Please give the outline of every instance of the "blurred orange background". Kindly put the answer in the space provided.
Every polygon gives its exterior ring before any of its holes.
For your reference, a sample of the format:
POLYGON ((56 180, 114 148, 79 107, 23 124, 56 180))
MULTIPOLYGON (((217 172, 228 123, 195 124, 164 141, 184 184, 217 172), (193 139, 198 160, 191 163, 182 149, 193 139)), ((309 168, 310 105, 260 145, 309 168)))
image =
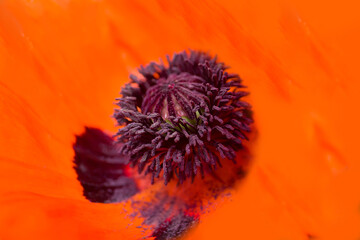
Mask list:
POLYGON ((140 221, 128 226, 131 221, 123 212, 124 204, 97 204, 88 202, 82 195, 82 190, 72 166, 74 135, 82 132, 84 126, 95 126, 113 133, 116 129, 111 115, 121 87, 138 66, 185 49, 203 50, 218 55, 220 60, 231 66, 231 71, 239 73, 251 94, 248 100, 253 106, 258 138, 253 144, 253 165, 243 184, 232 191, 232 197, 201 218, 200 224, 186 235, 184 239, 237 239, 296 240, 317 239, 360 240, 360 158, 358 148, 360 132, 359 98, 360 84, 359 64, 360 20, 358 12, 360 5, 357 1, 271 1, 219 0, 207 1, 123 0, 96 1, 66 0, 40 1, 2 0, 0 7, 0 239, 139 239, 143 234, 135 227, 140 221))

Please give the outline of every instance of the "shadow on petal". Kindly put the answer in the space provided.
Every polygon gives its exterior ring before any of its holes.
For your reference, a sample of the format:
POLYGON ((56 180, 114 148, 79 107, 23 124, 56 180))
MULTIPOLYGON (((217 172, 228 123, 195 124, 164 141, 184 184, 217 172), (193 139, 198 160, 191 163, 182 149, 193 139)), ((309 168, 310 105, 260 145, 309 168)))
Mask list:
POLYGON ((86 198, 93 202, 109 203, 114 202, 120 202, 125 200, 137 193, 138 189, 134 180, 128 176, 127 168, 128 158, 120 154, 119 155, 118 147, 114 142, 112 138, 100 130, 95 128, 86 128, 85 133, 76 137, 76 141, 73 146, 75 153, 74 164, 78 179, 83 187, 83 193, 86 198))

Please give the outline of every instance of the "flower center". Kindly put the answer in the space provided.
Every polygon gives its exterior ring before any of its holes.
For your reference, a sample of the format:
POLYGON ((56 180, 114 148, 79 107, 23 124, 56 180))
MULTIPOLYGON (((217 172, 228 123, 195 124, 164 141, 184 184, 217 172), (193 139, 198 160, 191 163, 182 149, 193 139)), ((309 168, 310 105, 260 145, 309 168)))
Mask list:
POLYGON ((117 134, 119 143, 122 143, 121 153, 128 156, 133 167, 137 166, 139 172, 152 173, 152 183, 155 178, 159 178, 161 171, 165 185, 173 178, 178 178, 180 184, 187 178, 194 179, 198 172, 202 174, 214 171, 221 165, 220 158, 226 158, 234 162, 236 158, 236 152, 243 148, 242 141, 247 139, 246 133, 250 131, 250 124, 252 123, 251 106, 240 98, 248 94, 241 90, 242 86, 240 77, 236 74, 228 73, 225 64, 220 62, 203 52, 192 51, 177 54, 168 59, 168 67, 162 64, 152 63, 145 67, 140 67, 139 72, 143 77, 140 79, 135 76, 130 77, 132 82, 124 87, 121 92, 123 96, 117 100, 120 109, 115 110, 114 116, 121 127, 117 134))

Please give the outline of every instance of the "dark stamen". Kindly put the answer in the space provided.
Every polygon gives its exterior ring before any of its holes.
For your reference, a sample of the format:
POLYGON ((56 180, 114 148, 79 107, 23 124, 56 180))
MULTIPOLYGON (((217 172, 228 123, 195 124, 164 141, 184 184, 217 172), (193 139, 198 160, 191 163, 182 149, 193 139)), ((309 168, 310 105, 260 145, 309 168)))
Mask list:
POLYGON ((176 176, 181 184, 187 178, 193 179, 200 169, 201 174, 214 170, 217 166, 221 166, 219 157, 226 158, 235 162, 236 152, 243 148, 241 139, 247 140, 246 133, 250 131, 250 124, 252 123, 251 106, 241 99, 248 94, 240 90, 243 86, 238 75, 228 73, 224 64, 202 52, 191 51, 175 54, 172 58, 168 57, 168 67, 162 64, 152 63, 145 67, 141 67, 139 71, 143 78, 131 77, 132 82, 122 89, 122 97, 118 99, 118 105, 121 109, 116 109, 114 116, 121 127, 117 134, 119 143, 123 143, 122 153, 128 155, 132 166, 137 166, 140 173, 145 169, 145 174, 152 173, 152 179, 159 177, 162 170, 165 184, 176 176))

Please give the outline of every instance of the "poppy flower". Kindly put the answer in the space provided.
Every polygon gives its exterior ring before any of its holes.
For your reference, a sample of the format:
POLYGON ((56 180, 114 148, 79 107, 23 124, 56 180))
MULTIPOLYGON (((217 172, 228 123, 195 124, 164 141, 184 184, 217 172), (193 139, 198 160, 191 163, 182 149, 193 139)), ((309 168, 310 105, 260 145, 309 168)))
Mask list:
POLYGON ((157 239, 171 239, 180 237, 199 221, 199 217, 211 204, 203 203, 224 196, 226 190, 235 186, 237 181, 245 175, 249 161, 249 154, 241 140, 250 140, 247 136, 252 122, 251 109, 250 105, 241 99, 248 93, 240 90, 244 88, 238 75, 228 73, 226 66, 206 53, 197 51, 175 53, 172 58, 168 57, 168 65, 152 63, 139 69, 143 77, 131 76, 132 81, 121 90, 122 97, 118 98, 119 109, 115 109, 114 117, 120 127, 115 140, 99 129, 86 128, 84 133, 76 138, 74 145, 75 157, 75 167, 80 182, 84 189, 84 195, 89 201, 104 203, 129 201, 134 209, 131 217, 139 215, 144 220, 140 227, 151 230, 151 235, 157 239), (231 160, 234 164, 222 166, 220 158, 231 160), (141 195, 143 191, 148 192, 146 199, 139 199, 133 195, 141 195), (178 179, 179 186, 168 184, 173 179, 178 179), (159 177, 165 184, 153 185, 159 177), (151 178, 137 175, 142 173, 146 175, 151 173, 151 178), (131 171, 130 167, 137 167, 138 173, 131 171))
MULTIPOLYGON (((184 239, 355 239, 360 238, 360 194, 357 188, 360 168, 357 141, 359 116, 356 111, 358 103, 359 77, 357 63, 359 35, 355 29, 359 22, 356 10, 358 6, 350 1, 336 2, 296 1, 292 3, 257 1, 180 1, 18 1, 0 2, 0 80, 1 114, 0 209, 1 239, 139 239, 152 233, 150 229, 136 228, 142 225, 144 218, 133 214, 138 209, 149 209, 144 200, 164 191, 163 182, 156 182, 154 186, 139 175, 135 181, 140 191, 121 203, 109 204, 91 202, 83 196, 83 188, 73 167, 74 152, 72 146, 87 126, 101 130, 104 141, 118 130, 112 117, 120 89, 128 82, 128 75, 137 73, 136 68, 186 49, 208 52, 230 66, 230 71, 240 75, 250 94, 246 99, 252 106, 255 125, 253 138, 248 147, 252 162, 246 174, 237 184, 226 190, 227 197, 204 199, 213 202, 194 227, 184 235, 184 239)), ((197 217, 186 211, 183 216, 164 220, 154 234, 171 228, 175 221, 187 226, 197 217)), ((171 181, 165 189, 176 192, 176 181, 171 181)), ((221 171, 230 170, 232 165, 224 163, 221 171)), ((200 181, 194 181, 194 187, 200 186, 200 181)))

